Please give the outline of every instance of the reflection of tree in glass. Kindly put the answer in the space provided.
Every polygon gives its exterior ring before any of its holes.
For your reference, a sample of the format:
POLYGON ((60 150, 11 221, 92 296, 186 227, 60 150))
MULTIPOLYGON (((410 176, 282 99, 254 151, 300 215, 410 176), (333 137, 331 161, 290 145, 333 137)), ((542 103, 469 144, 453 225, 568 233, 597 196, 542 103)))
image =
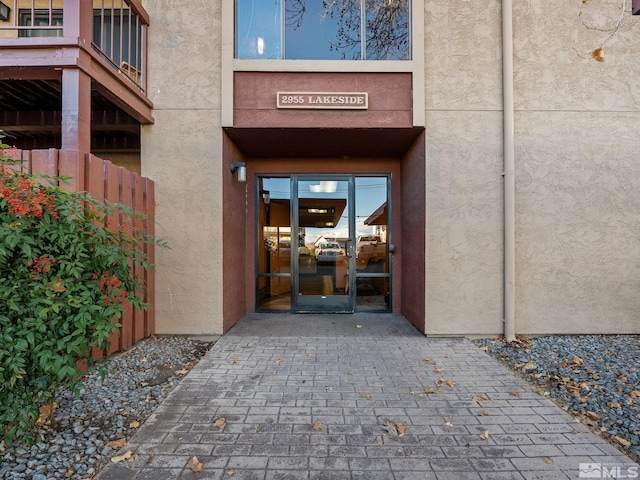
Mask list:
MULTIPOLYGON (((408 25, 409 19, 409 0, 365 0, 366 29, 366 59, 371 60, 396 59, 409 59, 409 52, 408 25)), ((353 59, 361 59, 361 0, 323 0, 323 13, 321 21, 330 18, 337 20, 339 26, 336 35, 336 39, 330 42, 330 50, 341 51, 343 60, 350 51, 353 59)), ((306 9, 306 0, 286 0, 286 25, 295 30, 301 26, 306 9)))
POLYGON ((409 43, 408 39, 409 5, 409 0, 366 0, 366 58, 370 60, 397 59, 408 59, 409 43))
POLYGON ((306 11, 305 2, 307 0, 286 0, 285 5, 285 19, 286 25, 294 30, 298 29, 302 24, 303 17, 306 11))

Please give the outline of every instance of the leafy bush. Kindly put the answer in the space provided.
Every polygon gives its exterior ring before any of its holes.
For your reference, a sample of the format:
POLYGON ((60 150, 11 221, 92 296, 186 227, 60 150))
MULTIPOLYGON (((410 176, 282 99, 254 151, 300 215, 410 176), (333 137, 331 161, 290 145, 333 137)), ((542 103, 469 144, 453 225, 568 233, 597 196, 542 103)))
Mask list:
POLYGON ((146 308, 142 297, 144 290, 143 280, 135 276, 135 267, 152 268, 139 248, 142 243, 154 241, 141 232, 142 219, 121 205, 110 205, 97 201, 84 192, 68 192, 52 184, 65 179, 49 178, 21 173, 19 163, 11 158, 11 150, 0 143, 0 432, 9 444, 21 435, 27 440, 33 440, 42 405, 51 405, 57 388, 64 385, 77 392, 85 363, 91 368, 95 366, 90 354, 93 348, 108 349, 108 338, 119 326, 118 322, 126 308, 146 308), (116 215, 123 215, 128 227, 112 228, 108 223, 116 215))

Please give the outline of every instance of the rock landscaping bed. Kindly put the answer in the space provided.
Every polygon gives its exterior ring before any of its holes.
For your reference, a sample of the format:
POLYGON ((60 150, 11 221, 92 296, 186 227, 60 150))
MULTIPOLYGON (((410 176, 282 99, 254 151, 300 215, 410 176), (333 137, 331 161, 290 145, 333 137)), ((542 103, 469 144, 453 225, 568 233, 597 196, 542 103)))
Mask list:
POLYGON ((537 392, 550 398, 598 434, 605 438, 635 461, 640 461, 640 336, 630 335, 582 335, 578 336, 548 336, 533 338, 520 337, 518 342, 510 344, 501 339, 485 339, 475 340, 476 345, 505 364, 530 383, 537 392))
POLYGON ((0 478, 42 480, 58 479, 79 480, 93 477, 129 439, 169 393, 210 348, 212 344, 181 337, 153 337, 139 342, 128 351, 112 356, 108 361, 109 374, 102 380, 98 374, 88 375, 83 383, 80 398, 67 391, 62 391, 55 397, 56 407, 52 418, 43 425, 34 445, 21 445, 19 441, 10 447, 0 441, 0 478))

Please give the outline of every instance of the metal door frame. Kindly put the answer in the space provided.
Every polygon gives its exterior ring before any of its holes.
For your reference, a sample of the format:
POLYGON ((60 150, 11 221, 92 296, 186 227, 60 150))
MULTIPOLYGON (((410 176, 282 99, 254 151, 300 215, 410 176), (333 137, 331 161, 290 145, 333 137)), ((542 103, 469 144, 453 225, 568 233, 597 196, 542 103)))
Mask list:
POLYGON ((298 248, 291 248, 291 276, 292 298, 292 311, 296 313, 354 313, 356 304, 356 279, 355 248, 356 235, 355 220, 355 174, 291 174, 291 198, 290 223, 292 227, 292 241, 295 233, 296 239, 299 231, 299 182, 312 180, 323 181, 333 180, 340 182, 346 181, 348 186, 347 199, 348 230, 349 238, 345 247, 348 263, 348 286, 346 295, 336 295, 328 297, 322 296, 300 295, 300 285, 299 256, 298 248), (302 297, 308 297, 308 301, 304 301, 302 297))

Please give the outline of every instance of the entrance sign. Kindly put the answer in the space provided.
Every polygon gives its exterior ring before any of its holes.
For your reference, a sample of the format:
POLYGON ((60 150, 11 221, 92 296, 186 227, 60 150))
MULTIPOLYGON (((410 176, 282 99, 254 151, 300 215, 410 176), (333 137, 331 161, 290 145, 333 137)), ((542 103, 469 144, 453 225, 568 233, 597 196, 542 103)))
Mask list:
POLYGON ((277 92, 277 109, 368 109, 368 92, 277 92))

